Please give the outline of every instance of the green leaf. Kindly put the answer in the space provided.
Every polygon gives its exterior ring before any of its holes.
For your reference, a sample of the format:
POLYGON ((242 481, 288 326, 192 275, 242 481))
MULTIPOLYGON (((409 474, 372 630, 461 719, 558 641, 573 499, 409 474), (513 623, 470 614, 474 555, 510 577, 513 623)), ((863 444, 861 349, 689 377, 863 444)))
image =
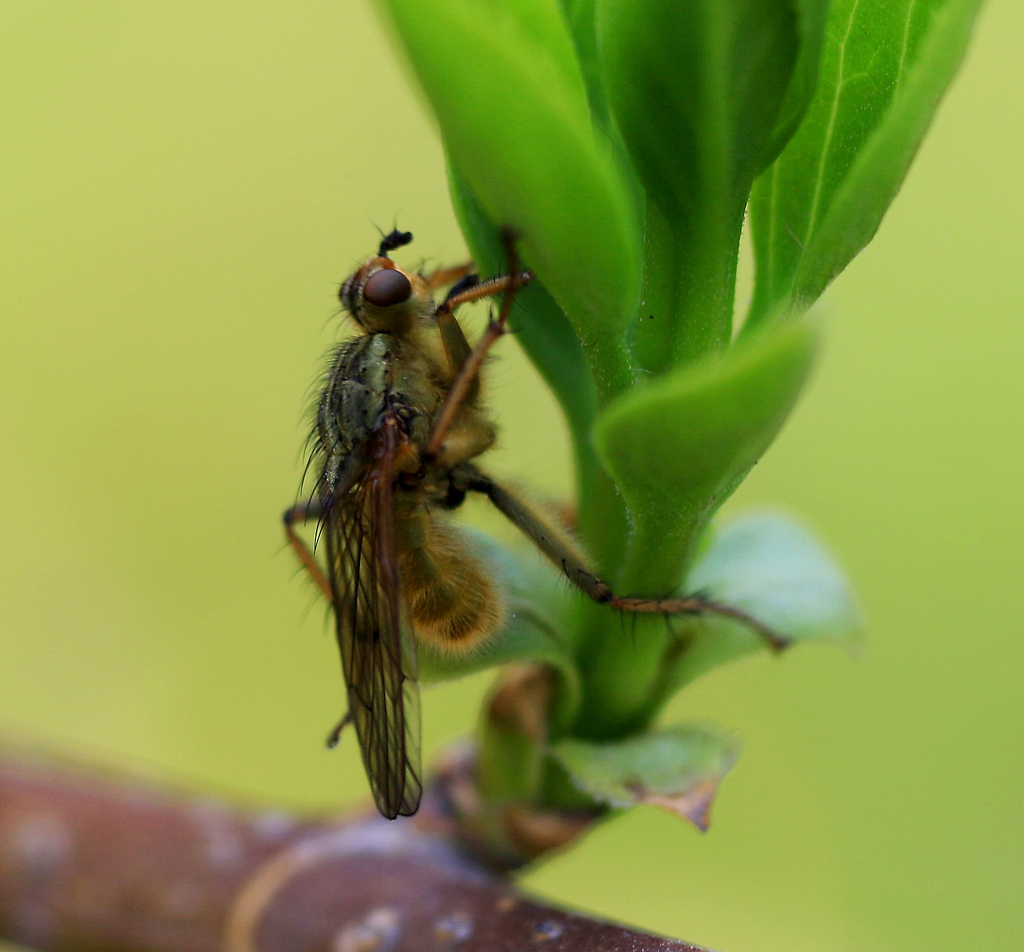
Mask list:
POLYGON ((762 169, 775 160, 799 126, 815 94, 828 14, 830 0, 796 0, 795 5, 798 19, 799 51, 797 61, 776 124, 762 160, 762 169))
MULTIPOLYGON (((743 610, 793 642, 853 644, 858 638, 863 624, 848 580, 824 547, 808 530, 782 513, 760 512, 740 517, 713 534, 710 547, 694 567, 687 581, 687 590, 705 593, 716 601, 743 610)), ((686 641, 666 685, 665 699, 684 685, 714 667, 766 647, 764 640, 743 624, 709 614, 695 621, 689 631, 693 639, 686 641)))
POLYGON ((592 113, 603 128, 607 129, 611 124, 609 110, 600 63, 596 27, 596 15, 598 0, 561 0, 561 6, 574 43, 583 76, 592 113))
POLYGON ((800 39, 797 18, 791 0, 647 0, 638 11, 636 0, 598 0, 598 33, 608 99, 635 167, 664 224, 658 242, 648 242, 646 270, 676 277, 672 286, 653 285, 661 294, 645 293, 645 318, 638 326, 638 354, 642 365, 655 372, 726 346, 730 339, 736 256, 744 209, 753 179, 765 164, 797 60, 800 39))
POLYGON ((595 428, 595 441, 600 457, 622 491, 635 522, 622 589, 632 594, 660 596, 675 589, 692 556, 696 542, 713 515, 771 443, 792 408, 809 372, 817 341, 816 328, 805 322, 788 322, 696 367, 680 369, 626 395, 602 412, 595 428))
POLYGON ((738 746, 732 738, 713 728, 700 725, 670 727, 649 732, 627 740, 609 743, 596 743, 578 740, 564 740, 552 746, 551 755, 563 766, 579 789, 597 801, 620 808, 646 803, 667 809, 691 821, 702 831, 708 827, 710 807, 720 781, 733 765, 738 755, 738 746))
POLYGON ((742 210, 750 184, 761 165, 789 86, 799 48, 797 17, 789 0, 648 0, 639 11, 635 0, 598 0, 598 22, 608 94, 631 155, 651 196, 668 213, 690 217, 698 210, 729 215, 742 210))
POLYGON ((449 156, 493 222, 512 227, 520 238, 520 251, 567 314, 583 343, 602 355, 597 387, 613 394, 633 380, 620 335, 636 311, 642 263, 637 215, 609 143, 592 127, 583 80, 566 24, 555 0, 382 0, 440 125, 449 156))
POLYGON ((816 96, 800 128, 776 162, 756 183, 751 199, 751 218, 757 265, 755 296, 747 326, 752 328, 778 311, 806 309, 869 241, 898 190, 942 96, 963 57, 980 0, 833 0, 816 96))
POLYGON ((573 40, 584 81, 593 122, 610 144, 622 178, 629 186, 631 203, 637 218, 638 233, 643 234, 646 198, 643 187, 637 177, 618 127, 611 113, 605 86, 604 72, 601 64, 597 30, 598 0, 559 0, 573 40))

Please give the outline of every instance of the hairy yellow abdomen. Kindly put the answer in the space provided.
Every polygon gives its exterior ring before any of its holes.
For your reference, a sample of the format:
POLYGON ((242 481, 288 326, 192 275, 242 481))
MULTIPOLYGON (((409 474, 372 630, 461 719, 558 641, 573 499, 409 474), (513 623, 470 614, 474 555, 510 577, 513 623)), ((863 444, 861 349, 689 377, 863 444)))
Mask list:
POLYGON ((504 605, 501 596, 458 530, 425 507, 412 511, 396 512, 396 531, 403 596, 417 637, 446 652, 463 653, 484 642, 496 632, 504 617, 504 605))

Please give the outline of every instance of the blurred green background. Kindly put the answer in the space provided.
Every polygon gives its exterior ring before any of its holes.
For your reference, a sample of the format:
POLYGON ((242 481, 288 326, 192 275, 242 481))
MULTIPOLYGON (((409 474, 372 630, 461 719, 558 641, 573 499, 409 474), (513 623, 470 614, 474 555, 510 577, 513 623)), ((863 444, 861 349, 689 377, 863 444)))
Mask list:
MULTIPOLYGON (((325 350, 343 333, 334 315, 336 285, 395 220, 418 238, 406 258, 457 262, 465 252, 447 202, 439 145, 365 3, 33 2, 6 2, 0 20, 3 228, 0 237, 0 731, 109 762, 144 766, 192 785, 249 801, 334 810, 367 794, 353 742, 328 755, 321 740, 343 707, 339 665, 324 610, 282 546, 279 515, 297 494, 307 402, 325 350)), ((770 503, 795 509, 826 538, 855 581, 871 628, 860 660, 826 648, 752 659, 710 675, 674 704, 669 716, 712 719, 739 732, 746 749, 704 836, 652 808, 633 811, 526 878, 531 887, 559 901, 731 952, 1008 949, 1022 940, 1021 498, 1022 244, 1021 4, 997 0, 985 10, 967 62, 877 239, 825 297, 829 348, 792 423, 728 508, 770 503)), ((505 434, 491 467, 555 493, 569 487, 558 413, 510 339, 491 373, 490 397, 505 434), (551 431, 551 451, 538 453, 538 431, 551 431)), ((486 678, 429 690, 424 722, 429 749, 470 728, 486 678)))

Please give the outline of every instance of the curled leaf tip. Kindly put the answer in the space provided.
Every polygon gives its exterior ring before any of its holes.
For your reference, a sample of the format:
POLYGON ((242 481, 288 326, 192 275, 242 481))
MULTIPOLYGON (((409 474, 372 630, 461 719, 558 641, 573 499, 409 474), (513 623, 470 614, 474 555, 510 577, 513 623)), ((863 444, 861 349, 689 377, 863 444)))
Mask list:
POLYGON ((694 824, 700 832, 706 832, 710 822, 710 811, 720 783, 720 778, 707 778, 700 781, 676 794, 658 793, 650 791, 641 791, 638 798, 640 802, 656 806, 676 814, 694 824))

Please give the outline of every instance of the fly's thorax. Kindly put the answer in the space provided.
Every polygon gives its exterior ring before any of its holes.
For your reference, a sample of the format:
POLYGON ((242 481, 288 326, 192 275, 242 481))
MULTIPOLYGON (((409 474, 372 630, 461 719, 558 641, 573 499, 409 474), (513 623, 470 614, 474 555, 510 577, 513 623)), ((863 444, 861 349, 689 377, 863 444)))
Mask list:
POLYGON ((392 338, 389 350, 391 373, 391 388, 394 393, 401 394, 404 401, 412 408, 417 416, 433 420, 447 394, 447 382, 444 378, 441 357, 438 352, 438 334, 427 331, 412 335, 392 338))
POLYGON ((505 617, 504 601, 486 566, 472 550, 462 533, 448 522, 443 514, 411 498, 397 504, 395 514, 396 540, 403 598, 417 638, 446 653, 463 654, 483 644, 497 632, 505 617))
POLYGON ((322 458, 324 485, 330 491, 361 462, 361 452, 388 402, 392 374, 388 339, 383 335, 365 335, 340 346, 333 359, 317 407, 317 424, 318 446, 322 458))

